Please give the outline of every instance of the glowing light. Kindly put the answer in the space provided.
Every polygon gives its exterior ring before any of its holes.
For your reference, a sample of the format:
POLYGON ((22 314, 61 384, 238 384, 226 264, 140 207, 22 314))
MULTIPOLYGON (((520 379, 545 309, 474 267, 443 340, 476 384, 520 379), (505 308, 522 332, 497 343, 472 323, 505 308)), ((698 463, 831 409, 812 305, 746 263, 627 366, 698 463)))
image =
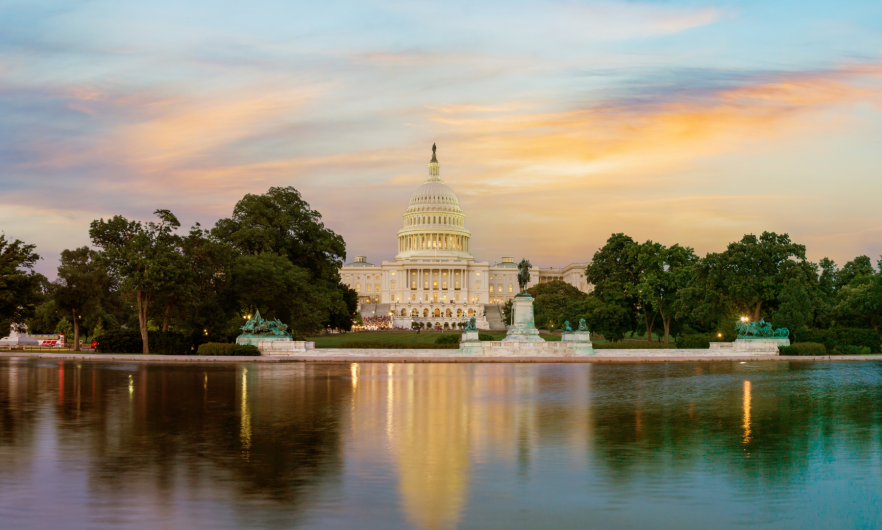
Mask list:
POLYGON ((746 316, 742 316, 744 317, 741 317, 741 321, 743 322, 747 322, 749 321, 749 317, 746 316))
POLYGON ((128 387, 130 398, 133 394, 134 390, 134 385, 133 378, 131 374, 129 374, 128 377, 129 381, 128 383, 128 387))
POLYGON ((358 380, 359 365, 355 363, 351 363, 350 369, 352 378, 352 384, 353 390, 356 389, 358 380))
POLYGON ((241 418, 240 439, 242 447, 242 457, 246 460, 250 460, 251 433, 250 411, 248 407, 247 380, 248 369, 243 367, 242 378, 241 418))

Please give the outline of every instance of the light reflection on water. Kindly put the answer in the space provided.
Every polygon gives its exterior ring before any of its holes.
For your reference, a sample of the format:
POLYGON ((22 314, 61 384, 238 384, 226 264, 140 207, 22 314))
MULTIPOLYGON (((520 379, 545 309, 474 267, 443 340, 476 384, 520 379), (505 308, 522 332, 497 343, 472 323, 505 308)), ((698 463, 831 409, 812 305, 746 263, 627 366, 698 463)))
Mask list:
POLYGON ((69 528, 516 528, 708 528, 754 526, 773 528, 875 527, 882 516, 882 363, 718 363, 601 365, 579 364, 243 364, 193 365, 138 363, 55 362, 0 359, 0 528, 64 527, 69 528))

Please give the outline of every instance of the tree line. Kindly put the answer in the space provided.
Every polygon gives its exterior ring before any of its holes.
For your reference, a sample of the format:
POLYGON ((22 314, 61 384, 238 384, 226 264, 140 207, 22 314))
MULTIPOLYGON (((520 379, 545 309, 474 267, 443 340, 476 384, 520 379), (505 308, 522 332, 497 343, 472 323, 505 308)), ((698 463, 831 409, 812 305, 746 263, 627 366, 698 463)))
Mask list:
POLYGON ((145 353, 149 353, 149 334, 173 331, 187 336, 194 342, 234 340, 244 319, 259 309, 262 315, 286 322, 295 336, 314 332, 326 326, 350 330, 357 305, 357 293, 340 282, 339 270, 346 255, 343 238, 323 225, 319 212, 312 210, 295 188, 272 188, 264 195, 247 195, 234 206, 231 217, 219 220, 212 229, 204 229, 198 223, 183 234, 177 217, 169 210, 156 210, 154 220, 144 222, 119 216, 92 221, 89 230, 92 246, 62 251, 57 278, 53 283, 32 269, 39 258, 34 246, 17 240, 9 242, 0 234, 0 331, 15 323, 26 323, 32 333, 69 332, 76 346, 82 333, 98 336, 109 330, 138 330, 145 353))
MULTIPOLYGON (((788 235, 765 232, 758 236, 751 234, 729 244, 724 251, 699 257, 692 248, 649 241, 641 243, 622 233, 613 234, 596 253, 586 271, 586 280, 595 286, 591 293, 584 293, 562 281, 539 284, 527 290, 534 296, 535 321, 539 327, 560 328, 566 320, 574 323, 583 317, 593 331, 615 342, 630 334, 658 335, 665 343, 678 334, 715 333, 731 335, 737 320, 744 317, 754 321, 764 318, 776 327, 789 328, 791 340, 798 340, 809 331, 839 328, 871 329, 878 332, 882 323, 882 277, 868 256, 859 256, 840 267, 827 257, 816 264, 806 260, 806 246, 792 242, 788 235)), ((510 319, 510 303, 503 310, 510 319)))

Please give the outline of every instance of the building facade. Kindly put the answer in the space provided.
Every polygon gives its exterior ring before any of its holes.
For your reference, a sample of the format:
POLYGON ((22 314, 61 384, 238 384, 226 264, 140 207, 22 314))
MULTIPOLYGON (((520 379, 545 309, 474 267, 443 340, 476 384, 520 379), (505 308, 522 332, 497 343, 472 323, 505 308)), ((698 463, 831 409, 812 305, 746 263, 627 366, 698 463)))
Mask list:
MULTIPOLYGON (((398 327, 409 327, 414 323, 429 327, 450 327, 474 316, 482 329, 500 329, 501 319, 499 307, 518 293, 517 266, 513 257, 503 256, 500 262, 478 261, 470 253, 471 233, 466 227, 466 217, 453 190, 442 181, 434 146, 427 179, 413 194, 403 216, 403 227, 397 234, 398 252, 394 259, 377 265, 367 262, 366 256, 356 256, 354 261, 343 266, 340 271, 342 281, 359 293, 360 309, 363 316, 391 316, 398 327)), ((560 279, 585 292, 591 289, 585 278, 586 263, 579 262, 560 268, 532 267, 530 286, 560 279)))

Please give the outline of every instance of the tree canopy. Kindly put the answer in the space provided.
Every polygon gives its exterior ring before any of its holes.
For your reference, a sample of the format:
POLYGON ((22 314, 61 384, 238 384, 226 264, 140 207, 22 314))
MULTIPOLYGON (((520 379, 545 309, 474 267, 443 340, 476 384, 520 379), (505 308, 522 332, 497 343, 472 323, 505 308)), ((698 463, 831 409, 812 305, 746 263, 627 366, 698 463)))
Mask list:
POLYGON ((35 245, 25 243, 17 239, 11 242, 7 241, 6 236, 0 232, 0 336, 5 336, 14 324, 22 324, 35 314, 36 305, 40 302, 42 297, 41 286, 45 281, 45 277, 33 270, 35 264, 41 257, 34 252, 35 245))

